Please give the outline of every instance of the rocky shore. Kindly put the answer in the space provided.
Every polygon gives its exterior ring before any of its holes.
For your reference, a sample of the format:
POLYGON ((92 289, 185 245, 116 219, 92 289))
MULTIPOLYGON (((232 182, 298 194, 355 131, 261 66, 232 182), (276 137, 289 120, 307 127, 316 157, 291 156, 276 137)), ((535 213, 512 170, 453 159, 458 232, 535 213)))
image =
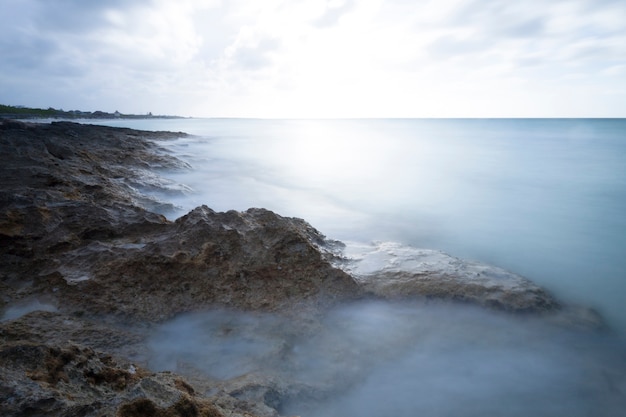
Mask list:
POLYGON ((281 402, 297 396, 314 398, 333 388, 322 384, 294 384, 275 375, 254 374, 223 381, 208 380, 200 375, 153 372, 141 361, 150 327, 184 313, 218 308, 249 312, 275 313, 292 321, 290 332, 312 334, 320 330, 322 314, 331 307, 365 298, 435 300, 468 303, 517 314, 540 314, 579 324, 598 326, 601 320, 590 310, 565 308, 546 291, 524 278, 491 266, 463 261, 435 251, 405 252, 401 262, 396 249, 374 246, 355 260, 347 255, 341 243, 330 241, 302 219, 284 217, 264 209, 218 213, 203 205, 173 222, 160 215, 171 207, 151 197, 159 170, 190 169, 185 163, 166 153, 158 143, 186 135, 172 132, 149 132, 63 122, 39 125, 4 119, 0 123, 0 316, 0 408, 6 416, 103 416, 278 416, 281 402), (384 267, 378 267, 381 257, 387 259, 384 267))

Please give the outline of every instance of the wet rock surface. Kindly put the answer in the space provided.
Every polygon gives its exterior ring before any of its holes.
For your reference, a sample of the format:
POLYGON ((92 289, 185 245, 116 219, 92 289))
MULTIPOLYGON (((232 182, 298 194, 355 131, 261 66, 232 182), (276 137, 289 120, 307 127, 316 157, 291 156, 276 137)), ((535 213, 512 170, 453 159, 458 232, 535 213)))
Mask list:
MULTIPOLYGON (((560 306, 548 293, 522 277, 493 267, 465 262, 434 252, 411 253, 410 262, 372 262, 385 251, 379 247, 356 261, 347 259, 340 243, 329 241, 304 220, 284 217, 264 209, 218 213, 203 205, 173 222, 162 216, 173 208, 151 194, 169 186, 158 178, 158 170, 189 169, 187 165, 161 150, 157 143, 185 135, 171 132, 148 132, 71 123, 33 124, 0 120, 0 307, 4 320, 0 325, 0 405, 5 415, 41 415, 276 416, 281 403, 291 398, 316 398, 332 391, 332 383, 295 383, 277 374, 252 373, 223 381, 211 380, 190 370, 185 379, 168 372, 155 373, 147 369, 145 339, 155 325, 180 314, 211 308, 225 308, 251 312, 274 312, 291 320, 293 335, 314 334, 320 330, 320 317, 331 307, 366 297, 393 299, 430 298, 467 302, 513 312, 546 312, 560 310, 560 306)), ((289 356, 290 346, 274 346, 271 351, 281 360, 289 356)))
MULTIPOLYGON (((464 302, 512 312, 544 312, 557 310, 562 307, 548 292, 524 277, 494 266, 456 258, 436 250, 412 248, 389 242, 384 242, 367 246, 359 245, 357 257, 347 264, 346 268, 359 282, 365 290, 383 298, 393 300, 421 297, 464 302)), ((352 252, 357 248, 351 247, 352 252)))
MULTIPOLYGON (((67 323, 61 323, 52 339, 41 340, 43 335, 51 334, 50 329, 36 331, 39 323, 29 330, 29 324, 43 320, 59 326, 58 317, 51 317, 51 313, 33 313, 26 317, 4 325, 0 329, 2 340, 0 347, 0 365, 3 371, 0 377, 0 403, 4 415, 97 416, 105 415, 130 416, 209 416, 214 417, 226 415, 240 416, 247 415, 236 399, 223 395, 210 400, 198 395, 193 387, 179 376, 167 372, 153 373, 124 359, 72 340, 60 341, 59 337, 67 323), (225 411, 219 404, 226 404, 225 411)), ((75 331, 75 335, 83 338, 98 326, 93 324, 86 332, 75 331)), ((114 332, 110 329, 102 329, 105 335, 111 336, 114 332)), ((94 341, 90 338, 87 342, 91 346, 94 341)))

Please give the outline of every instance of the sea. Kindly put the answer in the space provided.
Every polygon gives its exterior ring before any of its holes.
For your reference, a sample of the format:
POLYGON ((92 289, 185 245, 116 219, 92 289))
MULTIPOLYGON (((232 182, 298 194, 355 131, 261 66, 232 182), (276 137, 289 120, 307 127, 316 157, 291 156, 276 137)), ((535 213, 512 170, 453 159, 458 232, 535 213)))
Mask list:
MULTIPOLYGON (((173 220, 202 203, 217 211, 263 207, 282 215, 303 218, 330 239, 371 244, 390 242, 407 247, 437 249, 455 257, 492 264, 524 276, 550 291, 560 302, 592 308, 604 317, 610 330, 599 334, 551 327, 528 318, 518 319, 490 312, 435 306, 361 305, 350 311, 335 312, 334 323, 349 323, 340 331, 374 353, 402 342, 403 349, 387 362, 367 360, 358 366, 376 363, 362 380, 339 396, 302 412, 304 404, 284 404, 284 411, 308 416, 519 415, 619 416, 626 407, 626 119, 357 119, 323 120, 214 119, 152 119, 140 120, 103 120, 96 123, 140 129, 182 131, 192 135, 158 143, 160 147, 187 162, 191 168, 159 173, 164 178, 161 191, 149 191, 153 197, 175 206, 164 214, 173 220), (403 331, 429 336, 408 343, 403 331)), ((155 367, 175 368, 173 357, 192 357, 190 348, 155 344, 158 358, 155 367)), ((175 334, 175 340, 193 340, 192 333, 218 320, 221 314, 191 318, 175 334)), ((215 338, 198 342, 198 362, 209 360, 202 353, 212 343, 225 352, 232 341, 215 338)), ((301 351, 323 352, 331 346, 304 346, 301 351)), ((163 334, 172 336, 172 327, 166 327, 163 334)), ((244 349, 241 358, 253 355, 244 349)))

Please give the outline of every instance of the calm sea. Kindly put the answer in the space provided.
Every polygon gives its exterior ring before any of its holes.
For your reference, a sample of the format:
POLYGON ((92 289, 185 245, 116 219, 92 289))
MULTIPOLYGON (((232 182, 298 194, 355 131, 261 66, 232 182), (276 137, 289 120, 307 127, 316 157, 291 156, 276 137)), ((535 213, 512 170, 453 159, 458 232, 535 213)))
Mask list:
POLYGON ((452 255, 491 263, 521 274, 550 289, 562 300, 590 305, 602 312, 613 325, 626 331, 626 119, 403 119, 347 120, 158 119, 130 121, 105 121, 109 124, 138 128, 183 131, 197 136, 168 143, 166 147, 192 164, 193 171, 166 176, 193 189, 184 195, 165 194, 158 197, 175 202, 182 210, 168 215, 173 218, 203 203, 218 211, 262 206, 284 215, 304 218, 330 238, 362 242, 390 240, 417 247, 440 249, 452 255))
POLYGON ((277 373, 292 385, 320 383, 334 394, 311 401, 301 397, 279 404, 281 414, 310 417, 461 416, 623 416, 626 403, 626 120, 285 120, 187 119, 177 120, 106 121, 102 123, 147 129, 185 131, 196 136, 160 143, 192 165, 191 171, 163 173, 171 190, 155 196, 180 206, 168 214, 172 219, 203 203, 219 211, 263 206, 284 215, 304 218, 330 238, 356 242, 393 241, 416 247, 440 249, 455 256, 491 263, 521 274, 548 288, 561 300, 580 303, 600 310, 615 331, 599 332, 562 327, 538 317, 505 315, 470 306, 365 302, 328 312, 322 333, 308 339, 289 333, 292 323, 274 315, 213 311, 181 316, 159 328, 149 340, 151 369, 181 372, 192 368, 218 379, 235 377, 250 372, 277 373), (288 346, 288 354, 275 355, 275 346, 288 346), (234 331, 219 331, 226 325, 234 331))

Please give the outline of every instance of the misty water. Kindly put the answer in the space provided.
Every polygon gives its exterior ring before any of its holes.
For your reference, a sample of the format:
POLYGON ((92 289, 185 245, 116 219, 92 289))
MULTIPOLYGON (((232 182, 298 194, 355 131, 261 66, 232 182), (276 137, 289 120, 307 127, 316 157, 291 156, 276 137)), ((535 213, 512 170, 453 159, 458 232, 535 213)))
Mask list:
POLYGON ((164 191, 143 190, 162 200, 174 203, 179 209, 164 213, 172 219, 203 203, 218 211, 262 206, 283 215, 304 218, 328 237, 348 242, 394 241, 411 247, 439 249, 458 257, 494 264, 525 276, 551 291, 561 301, 593 307, 605 317, 611 329, 602 333, 568 328, 536 318, 518 317, 456 305, 363 303, 328 313, 325 333, 311 339, 289 334, 280 317, 221 311, 182 317, 165 325, 152 340, 154 368, 178 370, 183 363, 218 379, 256 372, 290 373, 295 382, 338 380, 337 396, 325 397, 313 406, 305 400, 285 402, 283 411, 304 416, 519 415, 618 415, 626 406, 626 175, 626 120, 338 120, 154 119, 105 123, 143 129, 184 131, 195 135, 159 144, 189 163, 193 169, 165 173, 164 191), (276 346, 288 346, 290 361, 276 360, 276 346), (241 331, 218 332, 224 325, 241 331))
POLYGON ((150 338, 149 345, 153 353, 149 364, 152 368, 192 374, 200 373, 217 380, 233 378, 252 373, 284 381, 288 387, 311 386, 314 392, 280 399, 275 405, 283 415, 297 415, 313 417, 452 416, 620 416, 626 406, 626 361, 622 345, 611 335, 567 328, 536 318, 494 314, 483 309, 443 303, 392 303, 377 301, 365 301, 333 309, 325 317, 319 330, 309 333, 302 333, 301 322, 275 315, 256 313, 241 313, 220 310, 184 315, 164 325, 150 338))

